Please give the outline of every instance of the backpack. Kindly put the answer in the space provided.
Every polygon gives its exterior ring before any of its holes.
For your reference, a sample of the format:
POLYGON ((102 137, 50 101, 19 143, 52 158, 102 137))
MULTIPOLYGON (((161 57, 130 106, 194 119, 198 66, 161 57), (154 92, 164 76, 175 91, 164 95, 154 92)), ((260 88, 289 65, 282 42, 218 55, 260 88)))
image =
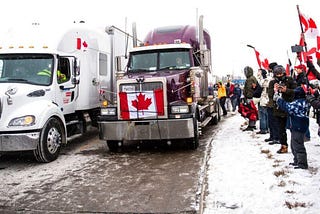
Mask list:
POLYGON ((256 98, 260 98, 263 90, 262 86, 260 85, 258 81, 256 83, 256 87, 253 93, 253 97, 256 98))

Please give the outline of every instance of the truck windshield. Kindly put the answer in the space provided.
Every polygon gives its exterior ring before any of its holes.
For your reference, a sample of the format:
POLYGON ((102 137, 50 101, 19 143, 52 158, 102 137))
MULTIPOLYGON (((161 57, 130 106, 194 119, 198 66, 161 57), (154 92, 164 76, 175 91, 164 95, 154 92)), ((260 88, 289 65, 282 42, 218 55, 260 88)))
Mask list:
POLYGON ((53 57, 53 55, 45 54, 0 54, 0 83, 17 82, 32 84, 39 85, 50 85, 52 81, 53 57))
POLYGON ((130 55, 128 70, 130 72, 139 72, 165 70, 169 69, 170 70, 185 69, 190 68, 191 64, 189 52, 188 50, 176 50, 166 49, 164 50, 160 50, 144 52, 135 52, 130 55))

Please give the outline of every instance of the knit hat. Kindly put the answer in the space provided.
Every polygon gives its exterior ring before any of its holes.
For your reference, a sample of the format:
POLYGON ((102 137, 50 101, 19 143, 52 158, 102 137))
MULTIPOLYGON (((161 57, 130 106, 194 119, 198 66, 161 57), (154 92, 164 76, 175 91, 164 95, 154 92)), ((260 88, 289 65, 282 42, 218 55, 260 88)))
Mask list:
POLYGON ((261 74, 263 78, 263 79, 267 78, 267 71, 265 69, 261 69, 261 74))
POLYGON ((306 71, 306 66, 302 64, 298 65, 293 67, 296 69, 300 69, 304 71, 306 71))
POLYGON ((276 65, 275 67, 274 65, 273 71, 274 75, 283 74, 286 72, 285 68, 281 65, 276 65))
POLYGON ((269 64, 269 69, 273 70, 273 69, 277 64, 278 66, 277 62, 273 62, 269 64))
POLYGON ((304 90, 300 85, 299 87, 295 88, 294 91, 294 95, 295 99, 304 98, 306 97, 306 94, 304 90))

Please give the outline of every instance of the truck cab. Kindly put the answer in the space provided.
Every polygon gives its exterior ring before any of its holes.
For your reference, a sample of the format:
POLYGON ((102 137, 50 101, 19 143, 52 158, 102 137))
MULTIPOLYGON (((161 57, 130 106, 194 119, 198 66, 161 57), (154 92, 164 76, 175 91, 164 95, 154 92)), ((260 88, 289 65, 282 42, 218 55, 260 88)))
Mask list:
POLYGON ((208 76, 211 72, 210 51, 210 37, 203 29, 199 31, 202 35, 201 40, 197 40, 197 27, 186 25, 188 26, 169 26, 153 29, 146 37, 142 45, 134 47, 129 53, 129 58, 125 71, 118 75, 117 86, 117 102, 101 108, 101 121, 99 119, 100 139, 106 140, 110 150, 115 150, 127 140, 166 140, 168 144, 177 139, 185 139, 189 146, 194 149, 198 147, 201 128, 210 123, 217 123, 220 117, 219 101, 209 94, 208 83, 208 76))
POLYGON ((0 152, 15 151, 33 151, 36 160, 40 162, 51 162, 57 158, 62 145, 68 143, 68 138, 85 133, 89 124, 97 128, 97 118, 100 112, 101 89, 113 90, 115 77, 112 73, 115 65, 116 55, 126 55, 126 41, 127 34, 118 30, 113 25, 102 29, 92 28, 81 24, 65 28, 60 33, 56 31, 50 35, 50 29, 35 25, 26 33, 25 29, 7 32, 8 37, 0 40, 0 152))

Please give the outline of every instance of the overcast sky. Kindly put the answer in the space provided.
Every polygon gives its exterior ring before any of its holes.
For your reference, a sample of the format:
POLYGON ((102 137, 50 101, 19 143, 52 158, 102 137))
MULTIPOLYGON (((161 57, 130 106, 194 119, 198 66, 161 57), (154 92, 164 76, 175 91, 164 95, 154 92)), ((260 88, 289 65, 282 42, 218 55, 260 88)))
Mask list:
POLYGON ((180 24, 190 24, 195 25, 197 13, 204 16, 204 26, 211 33, 213 69, 215 74, 221 75, 242 73, 244 66, 248 65, 256 69, 258 68, 253 49, 248 48, 247 44, 254 46, 262 55, 268 58, 269 62, 276 61, 280 64, 287 64, 287 50, 294 61, 294 57, 291 53, 290 47, 299 42, 300 28, 296 7, 298 3, 301 12, 313 18, 320 27, 320 0, 223 0, 197 0, 193 1, 187 0, 163 0, 159 1, 143 0, 116 0, 112 1, 94 0, 59 0, 55 1, 21 0, 4 1, 1 7, 0 22, 3 29, 9 26, 16 26, 38 22, 42 25, 52 24, 53 29, 64 23, 83 20, 92 26, 115 25, 130 32, 132 22, 137 22, 138 37, 142 40, 149 30, 155 27, 180 24))

